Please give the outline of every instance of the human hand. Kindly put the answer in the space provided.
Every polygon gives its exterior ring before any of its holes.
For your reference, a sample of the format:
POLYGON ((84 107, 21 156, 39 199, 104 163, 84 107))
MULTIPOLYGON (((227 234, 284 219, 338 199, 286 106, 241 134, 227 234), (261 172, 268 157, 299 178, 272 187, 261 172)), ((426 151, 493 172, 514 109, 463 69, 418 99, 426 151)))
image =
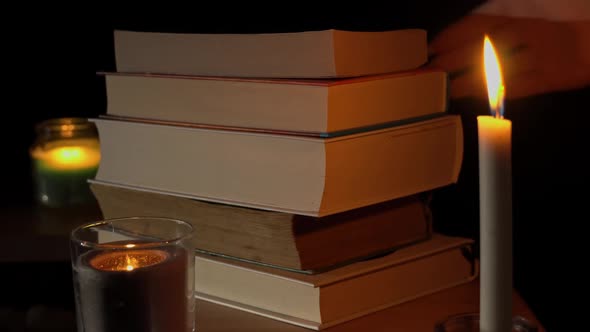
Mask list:
POLYGON ((473 14, 470 14, 439 33, 432 41, 429 48, 432 59, 429 65, 449 72, 451 84, 451 98, 470 97, 487 97, 483 67, 483 42, 485 33, 489 36, 496 49, 502 68, 507 99, 523 97, 550 92, 580 88, 590 84, 590 47, 588 42, 590 38, 590 21, 555 22, 542 19, 473 14))

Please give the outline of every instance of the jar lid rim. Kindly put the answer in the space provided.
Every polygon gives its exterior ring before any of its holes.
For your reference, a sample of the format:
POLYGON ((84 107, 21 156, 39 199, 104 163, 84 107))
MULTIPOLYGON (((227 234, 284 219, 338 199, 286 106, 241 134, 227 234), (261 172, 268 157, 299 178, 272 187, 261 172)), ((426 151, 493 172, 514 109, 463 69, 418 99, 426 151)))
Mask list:
POLYGON ((73 131, 74 130, 94 130, 96 129, 95 125, 86 118, 78 117, 65 117, 59 118, 48 119, 41 122, 36 125, 37 132, 57 132, 65 130, 73 131))

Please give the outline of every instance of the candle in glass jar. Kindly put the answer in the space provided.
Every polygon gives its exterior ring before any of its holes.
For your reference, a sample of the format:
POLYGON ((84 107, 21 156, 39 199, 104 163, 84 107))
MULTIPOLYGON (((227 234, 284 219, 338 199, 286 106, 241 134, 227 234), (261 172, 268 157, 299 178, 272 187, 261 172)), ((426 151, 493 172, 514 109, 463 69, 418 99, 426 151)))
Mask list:
POLYGON ((512 321, 512 191, 511 168, 511 121, 504 119, 504 108, 503 104, 504 88, 500 65, 491 41, 486 35, 484 42, 484 63, 490 107, 492 116, 481 116, 477 118, 478 125, 480 200, 480 260, 481 264, 480 287, 480 332, 502 332, 511 331, 512 321))
POLYGON ((78 322, 87 332, 102 331, 116 332, 121 331, 140 331, 145 332, 154 331, 187 332, 187 323, 190 319, 187 315, 187 258, 186 250, 176 247, 161 247, 150 249, 134 249, 135 244, 127 244, 129 250, 119 249, 99 249, 90 251, 80 256, 78 262, 74 266, 74 279, 83 322, 78 322))
POLYGON ((46 206, 59 207, 73 204, 93 202, 93 197, 86 180, 95 177, 100 161, 100 147, 96 125, 83 118, 59 118, 44 121, 36 126, 37 137, 29 152, 32 160, 33 176, 35 183, 37 200, 46 206))

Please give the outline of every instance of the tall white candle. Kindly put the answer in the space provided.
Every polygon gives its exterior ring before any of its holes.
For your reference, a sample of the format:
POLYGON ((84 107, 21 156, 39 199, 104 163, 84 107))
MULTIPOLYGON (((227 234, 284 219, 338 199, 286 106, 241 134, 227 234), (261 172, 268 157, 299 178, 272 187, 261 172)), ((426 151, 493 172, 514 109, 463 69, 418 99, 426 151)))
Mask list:
POLYGON ((492 116, 478 116, 479 171, 480 201, 480 260, 481 266, 480 283, 480 332, 510 332, 512 316, 512 183, 511 160, 511 121, 503 118, 503 108, 504 88, 499 61, 487 35, 484 42, 484 62, 488 94, 492 116))

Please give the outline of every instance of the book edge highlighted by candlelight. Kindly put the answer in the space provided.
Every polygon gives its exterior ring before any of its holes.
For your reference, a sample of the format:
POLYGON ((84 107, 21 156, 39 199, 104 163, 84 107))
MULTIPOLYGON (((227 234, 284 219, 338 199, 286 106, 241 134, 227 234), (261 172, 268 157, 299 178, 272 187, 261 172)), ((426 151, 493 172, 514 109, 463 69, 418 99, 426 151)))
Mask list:
POLYGON ((428 239, 431 235, 431 212, 425 197, 410 196, 320 218, 220 204, 114 186, 90 180, 90 188, 96 199, 104 218, 110 219, 132 215, 153 216, 166 216, 188 222, 196 229, 192 242, 197 250, 214 255, 225 256, 280 268, 289 269, 303 273, 316 273, 358 260, 392 251, 401 247, 428 239), (343 249, 341 243, 348 243, 343 249))
POLYGON ((244 33, 222 34, 154 32, 114 30, 114 44, 116 67, 119 72, 164 73, 186 75, 251 77, 349 77, 409 70, 423 65, 427 60, 427 38, 426 31, 422 29, 400 29, 388 31, 350 31, 330 29, 326 30, 268 33, 244 33))
POLYGON ((321 217, 431 190, 456 182, 461 166, 463 154, 462 126, 460 117, 452 114, 437 118, 399 126, 328 139, 222 130, 218 130, 105 119, 92 119, 97 126, 101 143, 101 161, 95 180, 114 185, 215 202, 297 214, 321 217))
POLYGON ((396 305, 445 289, 469 282, 479 275, 479 266, 473 255, 473 240, 465 238, 444 236, 435 233, 432 239, 404 248, 385 256, 355 263, 318 275, 306 275, 254 265, 242 262, 199 254, 195 257, 195 289, 197 298, 310 329, 321 330, 396 305))

